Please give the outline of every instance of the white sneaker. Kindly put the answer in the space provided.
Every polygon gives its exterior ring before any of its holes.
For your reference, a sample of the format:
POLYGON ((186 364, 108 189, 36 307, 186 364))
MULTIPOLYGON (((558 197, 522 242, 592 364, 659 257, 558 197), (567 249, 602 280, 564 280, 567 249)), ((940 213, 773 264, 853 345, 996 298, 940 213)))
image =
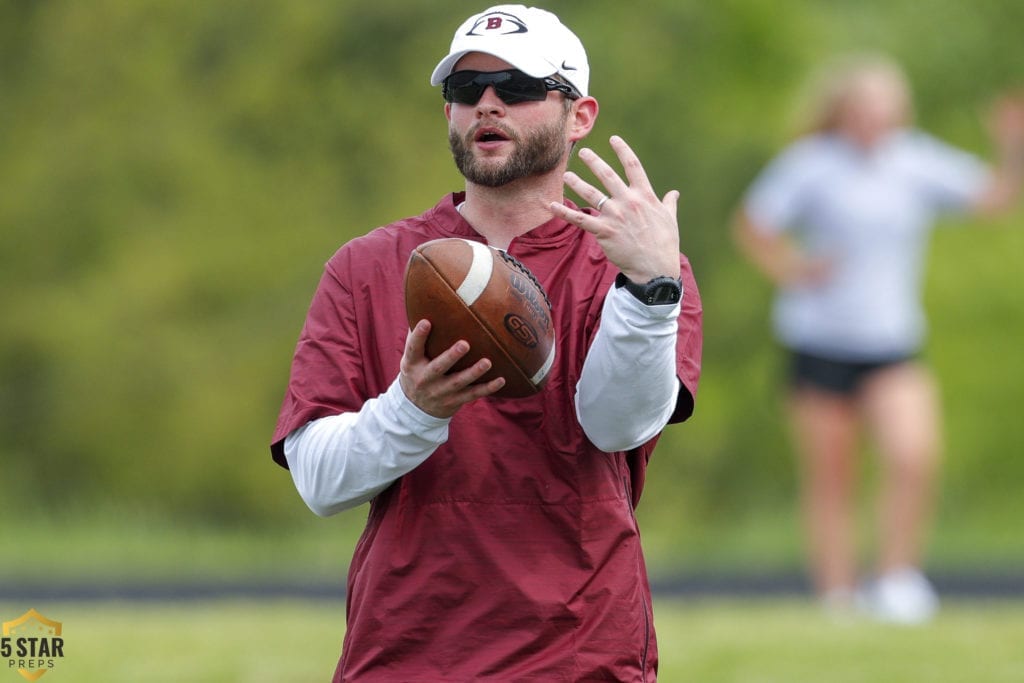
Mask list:
POLYGON ((920 571, 912 568, 906 568, 885 574, 863 588, 858 594, 858 602, 862 609, 876 619, 886 622, 909 625, 921 624, 930 620, 936 613, 939 601, 934 587, 920 571))

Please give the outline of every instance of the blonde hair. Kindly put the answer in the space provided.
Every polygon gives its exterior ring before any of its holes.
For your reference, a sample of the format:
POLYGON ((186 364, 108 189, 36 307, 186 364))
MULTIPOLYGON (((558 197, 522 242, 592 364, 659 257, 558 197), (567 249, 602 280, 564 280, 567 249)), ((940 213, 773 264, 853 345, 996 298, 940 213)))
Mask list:
POLYGON ((902 96, 903 122, 908 124, 912 117, 912 100, 909 82, 902 68, 893 60, 881 54, 861 53, 837 57, 816 70, 805 86, 794 117, 798 134, 835 132, 844 109, 867 77, 879 77, 891 82, 902 96))

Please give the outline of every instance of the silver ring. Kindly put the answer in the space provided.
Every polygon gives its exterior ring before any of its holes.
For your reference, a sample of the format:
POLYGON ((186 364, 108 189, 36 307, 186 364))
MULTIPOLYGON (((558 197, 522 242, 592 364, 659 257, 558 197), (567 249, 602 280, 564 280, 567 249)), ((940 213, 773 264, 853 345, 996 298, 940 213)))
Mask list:
POLYGON ((601 211, 601 210, 603 206, 610 198, 610 197, 606 195, 602 197, 602 198, 597 204, 595 208, 597 211, 601 211))

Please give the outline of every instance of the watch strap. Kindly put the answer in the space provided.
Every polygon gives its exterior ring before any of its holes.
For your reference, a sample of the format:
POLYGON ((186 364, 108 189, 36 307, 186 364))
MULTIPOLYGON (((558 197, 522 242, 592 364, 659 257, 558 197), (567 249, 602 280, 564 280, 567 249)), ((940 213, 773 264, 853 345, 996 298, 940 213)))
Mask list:
POLYGON ((675 279, 665 276, 657 277, 644 284, 634 282, 620 272, 616 277, 615 284, 616 288, 624 288, 643 304, 650 306, 655 305, 674 304, 680 301, 682 294, 681 279, 675 279))

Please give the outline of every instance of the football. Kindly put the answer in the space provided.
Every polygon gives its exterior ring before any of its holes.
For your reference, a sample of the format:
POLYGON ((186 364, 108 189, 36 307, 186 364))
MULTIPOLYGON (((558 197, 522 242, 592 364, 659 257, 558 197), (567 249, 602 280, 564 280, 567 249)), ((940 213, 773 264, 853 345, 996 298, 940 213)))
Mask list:
POLYGON ((413 251, 407 264, 404 281, 406 312, 410 327, 425 318, 433 325, 426 344, 427 357, 434 358, 460 339, 469 342, 470 350, 453 368, 452 372, 468 368, 483 357, 490 359, 493 367, 478 381, 485 382, 503 376, 507 384, 493 396, 516 398, 533 395, 543 387, 554 361, 556 345, 549 300, 540 283, 524 265, 505 252, 471 240, 447 238, 424 243, 413 251))

